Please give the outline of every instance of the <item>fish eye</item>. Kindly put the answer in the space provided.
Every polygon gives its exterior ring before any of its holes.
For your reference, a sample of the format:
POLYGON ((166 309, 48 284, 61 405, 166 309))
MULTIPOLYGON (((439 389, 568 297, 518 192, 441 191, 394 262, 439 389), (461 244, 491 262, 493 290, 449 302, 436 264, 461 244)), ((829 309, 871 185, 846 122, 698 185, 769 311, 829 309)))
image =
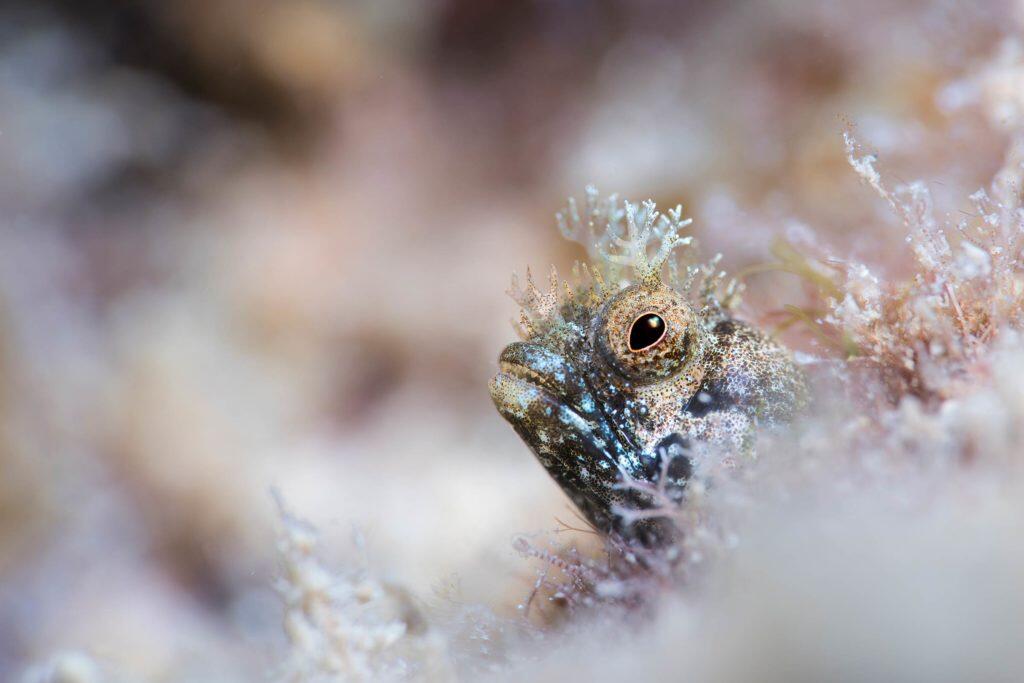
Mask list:
POLYGON ((667 326, 663 318, 655 312, 647 312, 637 317, 633 322, 629 331, 628 349, 632 352, 640 352, 655 346, 666 336, 667 326))
POLYGON ((593 339, 599 357, 620 375, 639 386, 667 380, 688 369, 695 358, 703 352, 700 344, 702 329, 697 318, 683 296, 667 288, 652 290, 643 285, 632 285, 621 290, 606 302, 594 320, 593 339))

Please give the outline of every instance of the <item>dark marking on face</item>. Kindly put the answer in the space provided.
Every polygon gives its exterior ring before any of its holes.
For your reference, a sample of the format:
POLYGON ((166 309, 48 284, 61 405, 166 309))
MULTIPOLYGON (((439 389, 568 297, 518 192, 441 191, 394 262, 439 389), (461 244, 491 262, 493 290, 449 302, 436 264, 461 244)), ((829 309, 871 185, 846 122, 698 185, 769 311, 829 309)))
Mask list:
POLYGON ((662 484, 668 489, 672 489, 676 498, 681 499, 682 490, 693 474, 693 466, 689 454, 689 441, 676 432, 661 440, 654 449, 654 457, 649 459, 645 467, 645 473, 651 482, 657 484, 662 484), (662 481, 663 474, 666 479, 662 481))

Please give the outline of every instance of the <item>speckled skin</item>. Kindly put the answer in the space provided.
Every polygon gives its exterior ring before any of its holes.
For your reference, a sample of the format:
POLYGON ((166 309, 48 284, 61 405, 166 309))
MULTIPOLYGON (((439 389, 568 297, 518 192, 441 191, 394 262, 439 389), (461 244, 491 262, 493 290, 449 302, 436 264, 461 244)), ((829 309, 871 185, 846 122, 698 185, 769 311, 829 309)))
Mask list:
POLYGON ((510 344, 499 357, 500 370, 489 386, 496 407, 528 445, 546 469, 596 528, 653 544, 673 535, 661 519, 634 521, 623 510, 642 510, 658 504, 639 487, 624 484, 638 482, 658 485, 672 500, 680 500, 693 470, 688 452, 696 441, 711 441, 738 453, 749 453, 755 426, 789 420, 806 399, 805 381, 787 352, 772 339, 751 326, 721 314, 699 316, 680 292, 650 280, 604 296, 578 296, 561 307, 550 324, 534 328, 525 341, 510 344), (635 352, 628 347, 630 324, 646 312, 662 316, 667 328, 664 337, 652 347, 635 352))

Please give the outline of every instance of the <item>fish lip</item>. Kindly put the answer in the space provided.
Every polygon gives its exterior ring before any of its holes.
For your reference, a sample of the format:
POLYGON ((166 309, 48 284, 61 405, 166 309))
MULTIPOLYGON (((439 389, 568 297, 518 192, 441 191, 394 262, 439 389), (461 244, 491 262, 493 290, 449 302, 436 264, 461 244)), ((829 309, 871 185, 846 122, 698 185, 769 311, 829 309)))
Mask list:
POLYGON ((499 360, 499 372, 494 379, 503 378, 527 384, 545 395, 552 400, 564 403, 568 406, 568 402, 563 399, 559 386, 547 375, 540 373, 526 365, 499 360))
POLYGON ((538 401, 550 410, 565 411, 573 415, 581 421, 588 422, 594 420, 595 416, 586 413, 550 382, 543 379, 526 366, 502 363, 499 371, 489 382, 489 391, 493 402, 502 416, 515 425, 529 409, 524 401, 538 401))
POLYGON ((502 371, 496 374, 490 382, 489 388, 492 399, 500 414, 518 429, 533 404, 538 403, 550 411, 567 411, 583 419, 582 415, 557 394, 530 380, 522 377, 514 369, 510 372, 502 371))
POLYGON ((581 377, 562 355, 539 344, 524 342, 515 342, 505 347, 498 359, 499 371, 491 382, 492 398, 496 384, 512 380, 529 386, 545 395, 546 398, 563 406, 582 416, 592 417, 582 404, 589 393, 581 377))

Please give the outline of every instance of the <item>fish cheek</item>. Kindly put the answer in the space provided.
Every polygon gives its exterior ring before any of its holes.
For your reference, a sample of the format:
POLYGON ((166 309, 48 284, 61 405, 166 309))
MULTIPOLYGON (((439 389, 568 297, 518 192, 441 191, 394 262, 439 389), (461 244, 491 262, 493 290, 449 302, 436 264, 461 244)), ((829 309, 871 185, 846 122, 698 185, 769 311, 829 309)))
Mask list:
POLYGON ((511 421, 515 430, 535 454, 541 463, 575 501, 578 493, 586 493, 614 482, 614 468, 609 461, 608 449, 612 446, 608 441, 610 437, 599 425, 552 397, 538 394, 531 400, 523 414, 511 421))

